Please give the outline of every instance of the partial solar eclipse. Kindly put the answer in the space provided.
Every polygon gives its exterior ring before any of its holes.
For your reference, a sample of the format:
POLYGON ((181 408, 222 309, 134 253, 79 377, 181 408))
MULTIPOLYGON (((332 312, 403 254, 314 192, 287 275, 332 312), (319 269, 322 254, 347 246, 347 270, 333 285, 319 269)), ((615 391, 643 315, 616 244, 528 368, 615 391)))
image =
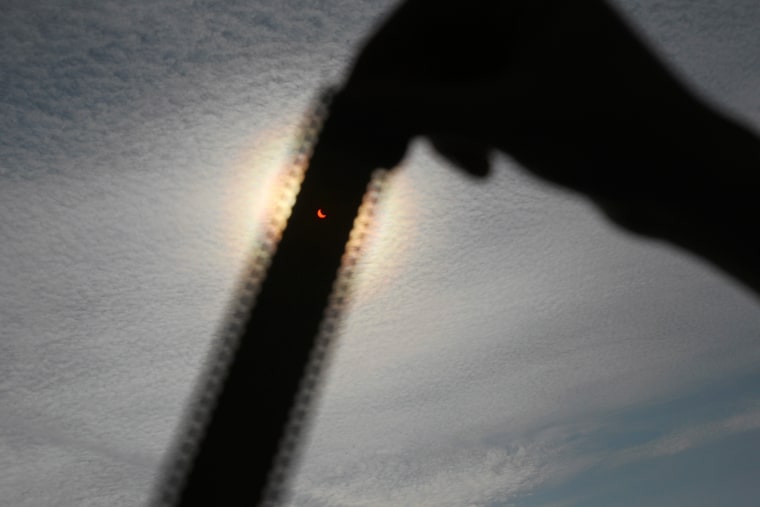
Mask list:
POLYGON ((326 218, 327 215, 321 210, 323 209, 319 209, 318 208, 317 213, 318 218, 322 219, 326 218))

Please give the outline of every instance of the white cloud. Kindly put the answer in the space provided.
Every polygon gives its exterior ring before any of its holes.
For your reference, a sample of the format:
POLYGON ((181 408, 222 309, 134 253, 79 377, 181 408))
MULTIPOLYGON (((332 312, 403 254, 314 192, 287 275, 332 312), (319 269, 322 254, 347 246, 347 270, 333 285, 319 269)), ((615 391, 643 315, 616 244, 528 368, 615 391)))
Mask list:
POLYGON ((755 405, 721 419, 678 429, 652 441, 642 445, 627 449, 610 457, 609 461, 616 465, 621 465, 636 461, 674 455, 715 442, 733 435, 760 429, 760 409, 755 405))
POLYGON ((491 502, 507 499, 539 483, 542 472, 533 460, 532 451, 519 447, 507 449, 494 447, 490 448, 457 445, 457 441, 431 450, 407 448, 400 453, 384 453, 374 455, 361 462, 341 461, 339 465, 303 482, 297 490, 291 505, 316 506, 324 505, 337 506, 415 505, 424 506, 485 506, 491 502))

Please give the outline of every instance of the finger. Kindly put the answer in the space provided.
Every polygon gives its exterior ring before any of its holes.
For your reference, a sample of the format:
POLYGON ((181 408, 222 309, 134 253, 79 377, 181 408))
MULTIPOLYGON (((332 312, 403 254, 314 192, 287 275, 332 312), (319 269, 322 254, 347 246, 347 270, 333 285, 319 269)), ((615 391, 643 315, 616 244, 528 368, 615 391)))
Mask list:
POLYGON ((464 138, 448 137, 431 137, 431 142, 436 150, 451 162, 471 175, 480 178, 487 176, 490 171, 490 149, 481 143, 464 138))

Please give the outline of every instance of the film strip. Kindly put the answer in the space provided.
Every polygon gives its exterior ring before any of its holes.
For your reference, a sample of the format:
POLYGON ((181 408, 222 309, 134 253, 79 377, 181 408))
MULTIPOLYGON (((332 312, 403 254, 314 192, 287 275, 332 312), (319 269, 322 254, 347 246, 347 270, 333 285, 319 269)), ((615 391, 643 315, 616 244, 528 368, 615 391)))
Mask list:
POLYGON ((318 334, 298 390, 297 398, 291 410, 287 426, 271 471, 269 476, 261 505, 265 507, 277 507, 286 497, 290 484, 289 480, 292 467, 301 457, 302 445, 308 434, 312 422, 313 410, 319 400, 322 376, 329 366, 331 355, 349 299, 349 294, 366 238, 373 225, 373 219, 388 179, 388 170, 379 169, 374 171, 355 220, 341 263, 318 334))
MULTIPOLYGON (((178 506, 202 439, 207 429, 245 330, 247 319, 254 307, 267 272, 289 218, 323 124, 328 114, 334 91, 328 90, 321 94, 299 129, 299 134, 291 154, 291 162, 285 169, 275 208, 254 248, 233 301, 187 410, 173 447, 169 453, 151 505, 165 507, 178 506)), ((373 172, 352 228, 318 333, 312 348, 274 460, 259 504, 271 507, 278 505, 285 497, 289 484, 288 478, 291 467, 300 455, 301 444, 311 422, 310 413, 319 395, 320 380, 329 360, 331 351, 348 298, 349 288, 356 272, 356 267, 381 194, 387 180, 387 170, 378 170, 373 172)))

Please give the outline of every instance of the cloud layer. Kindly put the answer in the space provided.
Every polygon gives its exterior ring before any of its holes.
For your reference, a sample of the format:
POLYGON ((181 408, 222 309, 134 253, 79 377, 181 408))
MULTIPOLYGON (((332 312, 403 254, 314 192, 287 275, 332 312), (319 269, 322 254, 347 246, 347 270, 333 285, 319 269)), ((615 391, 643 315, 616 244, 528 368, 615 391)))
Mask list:
MULTIPOLYGON (((318 2, 269 0, 253 2, 35 2, 5 2, 0 12, 0 258, 0 504, 24 506, 143 505, 255 235, 274 173, 286 160, 295 125, 319 86, 339 77, 356 43, 393 2, 349 0, 318 2)), ((731 492, 727 476, 758 467, 747 457, 758 428, 758 382, 749 373, 760 357, 760 319, 756 300, 701 263, 658 244, 641 242, 612 229, 585 202, 529 179, 506 157, 499 158, 493 180, 479 185, 450 170, 421 142, 391 181, 367 249, 312 433, 292 488, 294 506, 415 505, 602 505, 633 484, 656 484, 673 493, 670 506, 687 497, 688 474, 698 462, 711 464, 717 483, 701 497, 722 494, 736 505, 749 505, 751 487, 740 483, 742 496, 731 492), (670 482, 659 483, 638 467, 673 467, 670 482)), ((641 1, 617 2, 665 58, 710 100, 754 125, 760 125, 760 72, 755 29, 760 19, 756 1, 722 3, 641 1)), ((669 505, 665 496, 647 505, 669 505)))

